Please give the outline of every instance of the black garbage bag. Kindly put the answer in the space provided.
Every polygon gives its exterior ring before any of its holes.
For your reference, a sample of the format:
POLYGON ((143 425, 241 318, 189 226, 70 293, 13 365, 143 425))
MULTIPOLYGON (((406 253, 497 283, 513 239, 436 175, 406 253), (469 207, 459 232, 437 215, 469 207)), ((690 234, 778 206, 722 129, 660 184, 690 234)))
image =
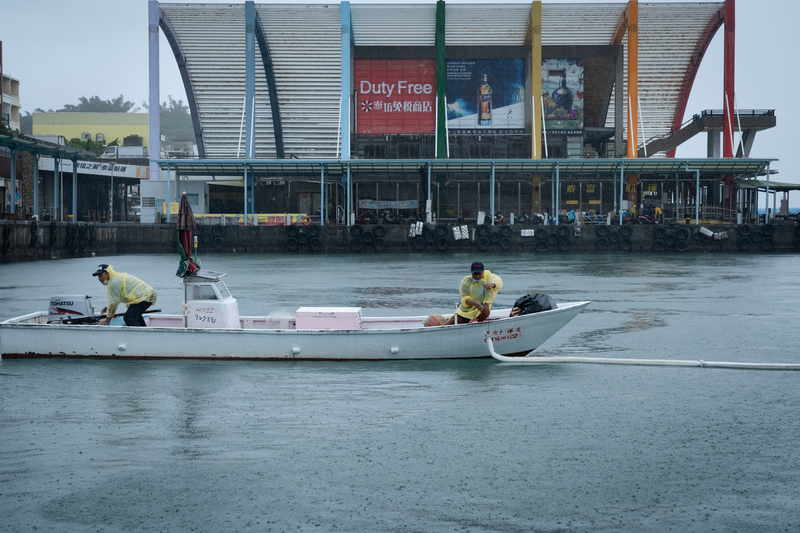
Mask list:
POLYGON ((535 313, 550 310, 557 309, 557 305, 555 301, 550 295, 542 293, 533 293, 519 298, 515 303, 512 312, 512 316, 517 316, 535 313))

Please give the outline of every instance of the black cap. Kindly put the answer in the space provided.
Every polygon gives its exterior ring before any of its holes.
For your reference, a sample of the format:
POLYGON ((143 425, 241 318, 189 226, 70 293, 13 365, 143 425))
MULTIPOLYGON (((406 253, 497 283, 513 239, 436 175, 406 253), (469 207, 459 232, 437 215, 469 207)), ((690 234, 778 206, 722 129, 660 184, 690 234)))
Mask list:
POLYGON ((480 262, 473 262, 471 266, 471 272, 474 273, 478 272, 482 273, 484 270, 484 265, 480 262))
POLYGON ((110 266, 107 264, 99 264, 98 267, 97 271, 92 274, 92 276, 98 276, 102 273, 107 271, 105 270, 110 266))

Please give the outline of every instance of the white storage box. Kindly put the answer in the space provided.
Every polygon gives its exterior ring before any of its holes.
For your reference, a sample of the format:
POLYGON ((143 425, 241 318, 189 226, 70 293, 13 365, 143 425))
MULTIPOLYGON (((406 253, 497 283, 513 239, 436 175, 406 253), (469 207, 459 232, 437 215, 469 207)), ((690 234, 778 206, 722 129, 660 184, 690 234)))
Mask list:
POLYGON ((297 310, 295 315, 296 325, 296 330, 361 330, 361 307, 302 307, 297 310))

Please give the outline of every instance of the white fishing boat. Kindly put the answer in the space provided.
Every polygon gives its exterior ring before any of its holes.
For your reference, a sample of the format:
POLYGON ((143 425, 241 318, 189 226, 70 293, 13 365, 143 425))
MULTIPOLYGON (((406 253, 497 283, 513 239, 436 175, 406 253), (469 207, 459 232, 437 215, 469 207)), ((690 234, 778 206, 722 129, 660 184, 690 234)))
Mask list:
POLYGON ((49 310, 36 312, 0 322, 0 358, 64 357, 73 358, 183 359, 316 360, 393 360, 470 358, 491 357, 490 344, 497 353, 507 356, 525 356, 546 341, 582 311, 590 302, 559 303, 557 309, 513 317, 510 309, 494 309, 486 322, 434 327, 423 327, 428 316, 364 317, 358 307, 301 307, 294 312, 278 311, 265 316, 239 316, 237 302, 224 283, 225 273, 201 270, 184 279, 184 302, 182 314, 172 315, 152 312, 144 318, 148 327, 128 327, 118 318, 109 325, 92 324, 97 318, 89 296, 56 296, 51 298, 49 310))

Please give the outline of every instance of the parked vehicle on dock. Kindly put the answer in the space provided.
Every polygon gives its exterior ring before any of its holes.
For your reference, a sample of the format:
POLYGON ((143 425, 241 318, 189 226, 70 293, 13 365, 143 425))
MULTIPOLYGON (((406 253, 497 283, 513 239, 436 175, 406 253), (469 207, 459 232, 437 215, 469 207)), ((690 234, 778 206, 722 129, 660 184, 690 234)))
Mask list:
POLYGON ((518 223, 523 224, 527 224, 540 225, 544 224, 544 216, 539 213, 534 213, 534 217, 529 217, 527 213, 523 212, 522 216, 519 219, 518 223))

